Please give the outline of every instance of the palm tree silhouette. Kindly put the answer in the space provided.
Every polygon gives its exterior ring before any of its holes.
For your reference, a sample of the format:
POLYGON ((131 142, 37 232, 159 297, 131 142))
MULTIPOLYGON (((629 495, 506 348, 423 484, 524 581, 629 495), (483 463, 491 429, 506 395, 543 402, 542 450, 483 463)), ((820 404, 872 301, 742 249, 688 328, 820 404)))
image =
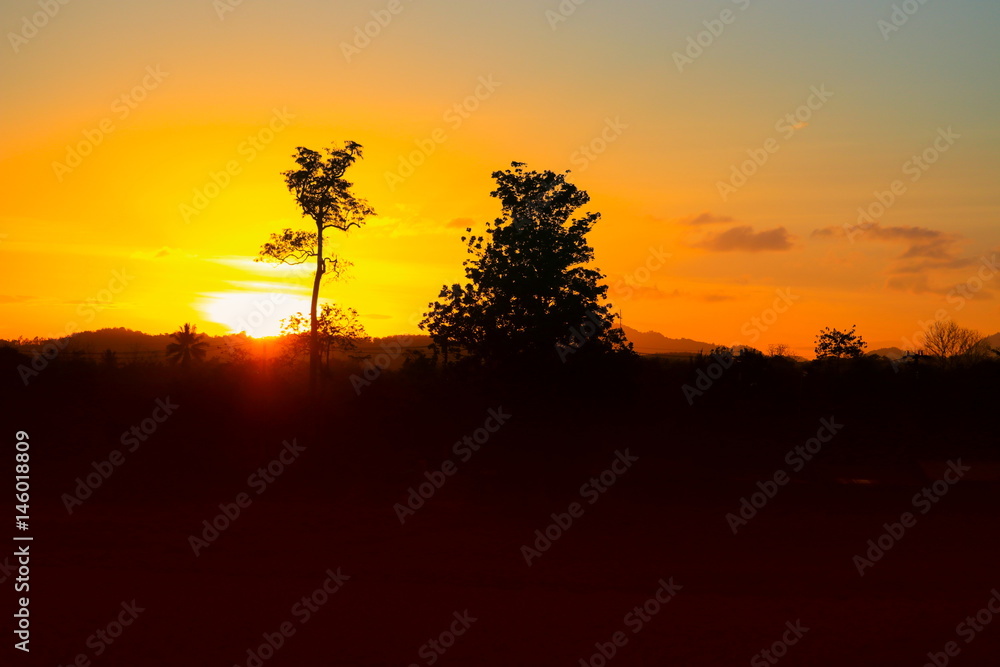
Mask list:
POLYGON ((199 361, 205 358, 209 344, 203 340, 204 335, 196 333, 196 326, 185 322, 181 329, 171 335, 175 342, 168 343, 166 350, 166 359, 173 363, 178 363, 183 367, 188 367, 192 360, 199 361))

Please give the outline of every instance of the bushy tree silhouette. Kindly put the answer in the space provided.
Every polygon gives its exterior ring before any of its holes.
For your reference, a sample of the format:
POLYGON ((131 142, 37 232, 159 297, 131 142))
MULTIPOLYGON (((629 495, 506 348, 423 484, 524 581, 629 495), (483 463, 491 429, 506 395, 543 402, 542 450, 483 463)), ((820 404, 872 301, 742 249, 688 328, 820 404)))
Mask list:
POLYGON ((280 233, 272 234, 270 240, 261 248, 258 260, 290 264, 301 264, 314 258, 316 262, 310 308, 310 383, 315 390, 320 362, 318 303, 320 285, 325 275, 339 276, 346 264, 324 248, 326 230, 335 229, 346 232, 353 227, 360 227, 374 211, 367 201, 355 197, 351 191, 353 184, 343 178, 346 171, 362 154, 362 145, 349 140, 342 148, 326 148, 326 158, 320 153, 300 146, 293 157, 300 168, 283 172, 286 184, 305 216, 311 218, 315 225, 315 230, 303 231, 286 228, 280 233))
POLYGON ((186 323, 178 331, 171 334, 173 341, 166 346, 166 357, 168 361, 178 364, 182 367, 188 367, 192 361, 200 361, 205 358, 209 346, 202 334, 198 334, 194 325, 186 323))
POLYGON ((860 335, 856 334, 856 324, 848 331, 842 331, 832 328, 825 328, 817 335, 815 351, 817 359, 828 358, 857 358, 862 356, 867 344, 860 335))
POLYGON ((569 354, 632 350, 620 328, 615 328, 601 272, 586 266, 595 256, 585 237, 600 218, 600 213, 588 213, 576 217, 577 210, 591 201, 589 195, 554 172, 526 171, 524 163, 512 162, 512 169, 492 173, 498 187, 490 195, 500 200, 503 216, 488 224, 483 235, 462 236, 471 257, 464 262, 467 284, 444 286, 421 325, 442 350, 459 349, 485 362, 496 362, 516 356, 567 360, 569 354))

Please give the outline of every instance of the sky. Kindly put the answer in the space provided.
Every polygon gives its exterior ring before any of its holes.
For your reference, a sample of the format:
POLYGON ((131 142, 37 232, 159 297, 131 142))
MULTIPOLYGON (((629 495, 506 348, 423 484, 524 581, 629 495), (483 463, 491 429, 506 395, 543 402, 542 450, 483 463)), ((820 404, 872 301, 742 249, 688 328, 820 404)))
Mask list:
POLYGON ((517 161, 562 173, 592 196, 587 209, 603 215, 589 237, 613 303, 626 326, 721 344, 785 345, 809 357, 819 329, 856 326, 871 348, 908 345, 930 321, 948 318, 988 335, 1000 331, 999 132, 1000 4, 988 2, 721 0, 712 2, 396 0, 341 2, 254 0, 99 1, 9 0, 0 8, 2 108, 0 232, 0 337, 57 336, 69 331, 121 326, 161 334, 190 321, 207 333, 274 334, 289 314, 308 310, 309 275, 252 261, 267 236, 286 227, 308 228, 280 176, 298 145, 318 149, 352 140, 365 150, 347 176, 378 213, 363 228, 327 237, 337 253, 353 264, 345 280, 323 284, 323 299, 356 310, 372 336, 411 333, 442 285, 462 281, 463 231, 499 216, 490 174, 517 161))

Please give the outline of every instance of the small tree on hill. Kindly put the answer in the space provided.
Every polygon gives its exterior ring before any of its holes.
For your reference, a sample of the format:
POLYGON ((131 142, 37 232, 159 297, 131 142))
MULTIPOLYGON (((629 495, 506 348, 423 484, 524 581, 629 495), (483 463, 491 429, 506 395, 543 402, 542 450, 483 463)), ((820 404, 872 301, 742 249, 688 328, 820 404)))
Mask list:
POLYGON ((825 328, 817 335, 815 352, 817 359, 828 358, 857 358, 862 356, 867 344, 860 335, 856 334, 856 324, 848 331, 842 331, 831 328, 825 328))

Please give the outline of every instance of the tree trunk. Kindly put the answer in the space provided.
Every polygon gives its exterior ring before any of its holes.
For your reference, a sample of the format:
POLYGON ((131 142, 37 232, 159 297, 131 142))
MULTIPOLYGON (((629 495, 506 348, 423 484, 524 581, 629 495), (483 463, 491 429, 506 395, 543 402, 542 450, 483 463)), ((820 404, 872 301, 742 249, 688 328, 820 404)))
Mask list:
POLYGON ((317 315, 318 301, 321 280, 325 270, 323 255, 323 231, 322 226, 318 224, 317 263, 311 300, 310 317, 310 390, 314 395, 318 388, 320 357, 318 334, 318 319, 317 315))

